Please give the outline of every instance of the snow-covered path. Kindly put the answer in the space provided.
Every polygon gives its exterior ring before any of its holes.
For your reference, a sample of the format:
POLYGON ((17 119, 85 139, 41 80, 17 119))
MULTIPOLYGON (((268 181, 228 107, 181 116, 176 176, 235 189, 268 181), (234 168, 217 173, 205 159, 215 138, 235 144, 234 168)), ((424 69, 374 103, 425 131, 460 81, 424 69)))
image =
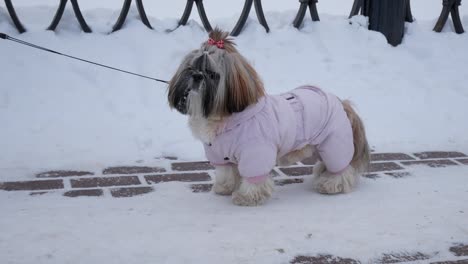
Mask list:
POLYGON ((56 193, 37 196, 29 196, 22 192, 0 192, 0 205, 2 216, 0 220, 0 253, 3 263, 221 263, 288 263, 297 255, 313 256, 325 254, 359 260, 363 263, 375 263, 386 254, 404 253, 408 255, 426 255, 418 263, 427 263, 439 260, 462 260, 447 249, 461 243, 468 244, 468 179, 466 165, 438 169, 419 167, 411 169, 411 176, 402 178, 383 177, 375 180, 364 178, 359 188, 354 192, 346 195, 326 196, 311 192, 308 183, 279 186, 272 200, 262 207, 250 208, 233 206, 229 198, 208 193, 191 193, 183 183, 166 183, 157 185, 153 193, 131 198, 67 198, 56 193))

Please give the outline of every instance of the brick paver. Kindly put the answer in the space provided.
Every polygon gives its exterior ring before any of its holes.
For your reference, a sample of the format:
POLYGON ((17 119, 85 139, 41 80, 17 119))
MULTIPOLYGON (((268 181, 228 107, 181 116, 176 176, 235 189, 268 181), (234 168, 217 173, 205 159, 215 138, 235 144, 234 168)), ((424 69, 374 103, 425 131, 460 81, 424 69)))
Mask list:
POLYGON ((450 160, 438 159, 440 160, 430 160, 412 161, 402 162, 402 164, 407 165, 427 165, 427 166, 436 168, 439 167, 444 167, 449 166, 458 165, 458 164, 450 160))
POLYGON ((404 160, 413 160, 416 158, 413 158, 407 154, 403 153, 372 153, 371 156, 371 160, 374 161, 385 161, 404 160))
POLYGON ((290 184, 303 183, 304 181, 304 179, 302 178, 297 178, 295 179, 289 179, 275 180, 275 185, 280 186, 288 185, 290 184))
MULTIPOLYGON (((154 191, 152 186, 169 182, 180 182, 180 184, 187 184, 189 190, 195 193, 211 192, 214 174, 213 167, 207 161, 189 162, 180 161, 175 157, 157 158, 171 164, 169 168, 156 166, 152 167, 144 166, 119 166, 109 167, 100 172, 96 172, 76 170, 57 170, 35 173, 36 180, 0 182, 0 191, 36 191, 29 194, 40 197, 40 194, 51 192, 61 192, 64 196, 71 197, 94 196, 128 197, 145 194, 154 191)), ((403 178, 412 176, 407 170, 411 165, 422 165, 430 167, 461 166, 468 165, 468 155, 455 151, 428 151, 415 153, 371 153, 372 162, 368 172, 364 177, 376 180, 384 177, 403 178)), ((277 187, 291 184, 302 184, 305 178, 313 174, 313 160, 307 159, 288 167, 277 167, 272 173, 277 187)))
POLYGON ((35 175, 38 178, 51 178, 64 177, 81 176, 94 175, 94 173, 86 171, 82 171, 62 170, 57 170, 55 171, 50 171, 39 173, 35 175))
POLYGON ((412 253, 408 252, 401 252, 399 253, 386 253, 382 255, 383 256, 374 262, 377 263, 385 264, 396 263, 402 263, 416 261, 429 260, 432 256, 433 255, 426 254, 419 252, 412 253))
POLYGON ((315 256, 297 256, 289 263, 294 264, 346 264, 359 264, 360 262, 356 260, 349 258, 343 258, 335 256, 329 255, 319 255, 315 256))
POLYGON ((463 164, 468 165, 468 159, 454 159, 457 161, 463 164))
POLYGON ((450 158, 467 157, 464 153, 453 151, 446 152, 444 151, 427 151, 429 152, 424 152, 414 153, 415 156, 421 159, 431 159, 446 158, 450 158))
POLYGON ((212 188, 213 184, 192 184, 191 186, 192 192, 197 193, 210 192, 212 188))
POLYGON ((401 172, 388 172, 384 174, 395 178, 400 178, 407 177, 411 175, 409 172, 404 172, 405 171, 401 172))
MULTIPOLYGON (((212 191, 214 171, 212 166, 206 161, 192 162, 183 162, 172 156, 171 158, 158 158, 170 162, 170 168, 138 166, 127 166, 109 167, 100 172, 94 172, 74 170, 58 170, 42 172, 35 174, 35 180, 0 182, 0 191, 27 191, 26 193, 40 198, 42 194, 58 192, 66 197, 108 197, 123 198, 143 195, 156 191, 159 185, 169 182, 179 182, 186 185, 188 190, 194 193, 207 193, 212 191)), ((407 170, 410 166, 419 165, 431 167, 462 166, 468 165, 468 157, 463 153, 455 151, 428 151, 415 153, 371 153, 372 162, 368 172, 362 176, 371 179, 378 180, 384 177, 392 177, 396 179, 413 176, 407 170)), ((468 253, 468 241, 463 243, 455 244, 448 249, 453 255, 453 259, 430 261, 435 258, 434 253, 414 252, 386 253, 374 259, 371 263, 419 263, 446 264, 468 264, 468 253)), ((277 167, 272 173, 276 185, 281 186, 293 184, 302 184, 305 178, 312 174, 314 162, 309 159, 288 167, 277 167)), ((330 263, 337 264, 351 264, 360 263, 359 260, 327 254, 318 254, 316 255, 299 255, 293 258, 289 263, 298 264, 330 263)), ((284 249, 278 249, 279 253, 284 253, 284 249)))
POLYGON ((468 256, 468 245, 460 244, 455 246, 454 246, 449 249, 452 252, 457 256, 468 256))
POLYGON ((432 262, 429 264, 468 264, 468 259, 464 259, 462 260, 447 261, 437 262, 432 262))
POLYGON ((212 180, 208 173, 204 172, 202 173, 192 173, 176 174, 154 175, 148 175, 144 176, 144 177, 148 184, 164 182, 169 182, 174 181, 185 182, 204 181, 208 181, 212 180))
POLYGON ((288 167, 284 168, 279 168, 280 171, 289 176, 301 176, 312 175, 313 171, 313 167, 288 167))
POLYGON ((102 196, 103 194, 103 190, 99 189, 86 189, 84 190, 74 190, 65 192, 63 195, 68 197, 72 197, 89 196, 102 196))
POLYGON ((127 187, 123 188, 117 188, 111 189, 111 195, 116 198, 129 197, 140 195, 152 192, 155 189, 152 187, 127 187))
POLYGON ((63 180, 59 179, 61 180, 48 180, 32 181, 10 182, 6 182, 0 183, 0 190, 10 191, 27 190, 43 190, 60 189, 64 188, 63 180))
POLYGON ((172 163, 172 170, 177 171, 192 171, 207 170, 211 170, 215 168, 208 162, 206 161, 202 161, 200 162, 176 162, 172 163))
POLYGON ((116 177, 97 177, 93 178, 73 179, 71 181, 71 186, 74 188, 80 188, 101 187, 118 186, 133 185, 137 185, 141 184, 137 176, 120 176, 116 177))
POLYGON ((395 170, 403 170, 404 168, 394 162, 379 162, 377 163, 371 163, 369 167, 369 172, 392 171, 395 170))
POLYGON ((164 168, 158 167, 135 166, 120 166, 118 167, 113 167, 107 168, 103 170, 103 174, 135 174, 152 173, 156 173, 163 172, 167 171, 164 168))

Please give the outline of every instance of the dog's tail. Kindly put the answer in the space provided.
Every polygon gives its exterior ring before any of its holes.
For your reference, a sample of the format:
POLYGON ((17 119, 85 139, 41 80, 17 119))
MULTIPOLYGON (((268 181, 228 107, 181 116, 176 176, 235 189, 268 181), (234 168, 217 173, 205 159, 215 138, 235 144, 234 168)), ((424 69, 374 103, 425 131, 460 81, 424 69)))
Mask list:
POLYGON ((368 169, 370 161, 370 150, 366 136, 364 125, 361 119, 358 114, 354 110, 350 101, 345 99, 342 103, 344 109, 350 121, 352 126, 354 147, 354 154, 351 162, 351 166, 360 172, 366 172, 368 169))

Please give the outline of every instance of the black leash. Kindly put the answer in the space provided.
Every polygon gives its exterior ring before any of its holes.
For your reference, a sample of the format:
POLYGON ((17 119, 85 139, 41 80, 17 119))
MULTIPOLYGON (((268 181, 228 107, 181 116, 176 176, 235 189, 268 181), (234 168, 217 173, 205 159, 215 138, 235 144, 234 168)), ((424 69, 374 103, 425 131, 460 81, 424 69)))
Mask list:
POLYGON ((24 45, 34 48, 38 49, 66 57, 84 62, 99 66, 121 72, 137 76, 144 78, 153 80, 158 82, 169 83, 169 82, 164 80, 158 79, 143 75, 131 72, 113 67, 94 62, 76 57, 58 52, 53 50, 42 47, 22 40, 11 37, 9 35, 0 32, 0 39, 10 40, 11 41, 24 45))

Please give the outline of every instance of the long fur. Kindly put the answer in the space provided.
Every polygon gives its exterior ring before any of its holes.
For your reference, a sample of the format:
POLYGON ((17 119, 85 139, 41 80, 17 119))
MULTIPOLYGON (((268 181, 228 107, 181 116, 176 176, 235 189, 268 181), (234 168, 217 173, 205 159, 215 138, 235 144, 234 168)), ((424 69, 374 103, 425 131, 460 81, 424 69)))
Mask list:
POLYGON ((241 182, 241 177, 237 168, 237 166, 231 165, 233 166, 227 165, 229 166, 216 166, 215 171, 216 176, 214 185, 213 186, 213 190, 216 194, 223 195, 231 195, 235 190, 239 188, 240 180, 241 182))
POLYGON ((345 100, 341 102, 351 124, 353 133, 354 153, 351 163, 351 166, 355 168, 359 174, 367 171, 369 166, 370 160, 370 151, 363 122, 359 116, 355 111, 352 106, 350 101, 345 100))
MULTIPOLYGON (((257 103, 259 99, 265 95, 265 91, 262 81, 255 70, 237 50, 228 32, 223 32, 217 28, 208 36, 216 42, 224 41, 224 48, 219 48, 206 42, 186 55, 170 82, 168 92, 168 100, 170 107, 189 116, 189 126, 194 136, 203 142, 208 143, 213 141, 219 128, 224 124, 225 119, 234 113, 241 112, 249 106, 257 103)), ((343 107, 352 125, 354 146, 355 150, 350 166, 339 175, 334 175, 327 172, 325 166, 320 163, 314 168, 314 186, 319 192, 328 193, 348 192, 354 187, 359 179, 359 175, 366 170, 369 163, 369 149, 362 121, 352 107, 349 101, 343 101, 343 107)), ((236 165, 224 167, 215 167, 216 178, 213 190, 216 194, 227 195, 232 194, 233 203, 240 205, 259 205, 263 203, 271 196, 274 184, 271 177, 261 183, 253 184, 240 177, 236 165)), ((308 145, 302 149, 296 150, 276 160, 279 165, 288 165, 309 157, 318 157, 314 146, 308 145)))
POLYGON ((244 179, 241 179, 241 183, 238 189, 233 192, 232 196, 232 200, 234 204, 242 206, 256 206, 264 204, 271 196, 273 192, 274 187, 274 183, 273 179, 269 176, 264 182, 255 184, 249 182, 244 179))
POLYGON ((169 83, 169 87, 168 100, 171 108, 175 108, 181 113, 201 117, 208 119, 212 118, 219 119, 244 110, 248 106, 256 103, 259 99, 265 95, 263 83, 255 70, 237 50, 231 38, 228 37, 228 33, 216 29, 210 33, 210 37, 216 41, 224 40, 224 49, 220 49, 207 43, 203 43, 200 48, 189 53, 183 60, 175 74, 169 83), (190 103, 196 101, 196 105, 190 103))
POLYGON ((314 168, 314 177, 312 183, 313 188, 318 192, 324 194, 328 194, 347 193, 353 190, 358 183, 361 176, 353 166, 348 166, 344 171, 339 174, 333 174, 327 171, 325 165, 321 162, 316 164, 314 168))

